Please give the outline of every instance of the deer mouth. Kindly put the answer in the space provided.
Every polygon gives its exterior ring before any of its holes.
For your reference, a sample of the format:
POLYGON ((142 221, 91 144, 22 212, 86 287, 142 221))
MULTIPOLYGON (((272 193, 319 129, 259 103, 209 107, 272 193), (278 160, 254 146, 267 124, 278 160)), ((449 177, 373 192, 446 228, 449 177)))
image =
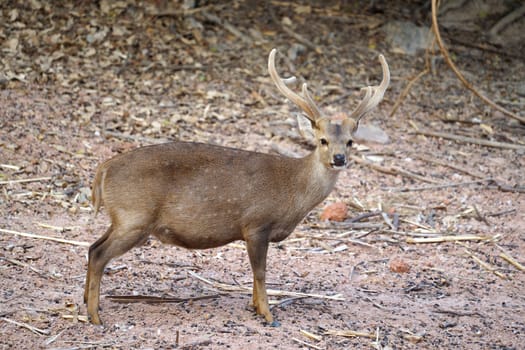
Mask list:
POLYGON ((346 169, 347 165, 347 162, 345 161, 341 162, 333 162, 330 164, 331 168, 335 170, 339 170, 346 169))

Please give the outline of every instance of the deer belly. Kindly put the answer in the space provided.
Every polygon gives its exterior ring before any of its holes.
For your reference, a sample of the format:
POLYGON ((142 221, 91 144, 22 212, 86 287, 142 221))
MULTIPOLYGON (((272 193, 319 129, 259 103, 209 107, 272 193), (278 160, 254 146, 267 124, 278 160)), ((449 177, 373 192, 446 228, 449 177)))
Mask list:
POLYGON ((154 230, 152 234, 159 239, 162 243, 174 245, 190 249, 204 249, 218 247, 239 239, 240 235, 236 233, 236 230, 231 230, 223 228, 202 227, 202 222, 200 223, 195 223, 194 226, 200 226, 200 229, 196 227, 182 227, 162 226, 154 230))

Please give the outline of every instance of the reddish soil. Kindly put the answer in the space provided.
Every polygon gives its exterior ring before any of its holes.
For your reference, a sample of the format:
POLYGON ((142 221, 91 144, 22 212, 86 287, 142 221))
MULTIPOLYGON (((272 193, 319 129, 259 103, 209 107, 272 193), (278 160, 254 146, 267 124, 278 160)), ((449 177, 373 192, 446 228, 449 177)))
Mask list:
MULTIPOLYGON (((312 2, 301 6, 272 1, 269 8, 249 2, 234 2, 233 8, 214 4, 182 14, 180 5, 162 1, 38 2, 7 1, 0 5, 0 280, 0 349, 129 349, 294 349, 298 348, 341 349, 521 349, 525 338, 525 273, 502 257, 508 256, 525 265, 525 126, 483 104, 462 86, 436 51, 432 56, 433 71, 416 82, 394 116, 388 116, 408 82, 425 68, 424 52, 410 57, 391 51, 380 27, 391 19, 409 18, 406 8, 370 8, 367 1, 357 7, 312 2), (356 161, 340 177, 334 192, 304 220, 288 239, 269 248, 267 281, 270 289, 327 296, 339 295, 342 301, 316 297, 273 296, 273 314, 282 326, 270 327, 248 306, 252 296, 240 287, 251 287, 252 276, 243 242, 201 252, 163 245, 153 239, 108 264, 102 283, 102 327, 87 323, 83 298, 87 245, 100 237, 110 222, 104 210, 95 218, 90 202, 90 187, 97 165, 114 155, 139 146, 170 139, 206 142, 265 152, 304 154, 311 148, 296 132, 293 115, 298 110, 279 95, 266 72, 266 57, 273 46, 280 50, 280 71, 306 79, 324 109, 352 110, 359 98, 359 87, 381 79, 377 53, 386 55, 393 77, 383 102, 363 122, 381 127, 391 139, 387 144, 366 143, 356 146, 356 155, 388 171, 356 161), (514 150, 419 135, 416 130, 430 130, 513 145, 514 150), (325 206, 343 201, 350 209, 344 222, 321 221, 319 216, 325 206), (179 303, 118 302, 106 297, 134 295, 186 299, 179 303), (298 33, 311 43, 293 52, 287 51, 299 42, 291 34, 298 33), (60 242, 19 235, 24 232, 78 242, 60 242), (437 243, 410 243, 418 238, 438 238, 437 243)), ((511 49, 489 50, 478 34, 468 46, 450 43, 455 62, 473 84, 501 105, 523 116, 524 104, 525 59, 511 49)), ((414 14, 423 25, 430 24, 428 8, 414 14)))

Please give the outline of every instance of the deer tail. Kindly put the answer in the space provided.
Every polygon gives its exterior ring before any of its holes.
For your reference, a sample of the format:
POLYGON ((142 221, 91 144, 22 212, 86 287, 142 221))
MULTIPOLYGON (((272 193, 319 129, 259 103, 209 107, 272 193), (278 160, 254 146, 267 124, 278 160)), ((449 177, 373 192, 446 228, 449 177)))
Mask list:
POLYGON ((103 163, 98 169, 95 176, 92 187, 92 201, 95 212, 95 217, 99 211, 100 207, 103 203, 102 192, 107 170, 103 163))

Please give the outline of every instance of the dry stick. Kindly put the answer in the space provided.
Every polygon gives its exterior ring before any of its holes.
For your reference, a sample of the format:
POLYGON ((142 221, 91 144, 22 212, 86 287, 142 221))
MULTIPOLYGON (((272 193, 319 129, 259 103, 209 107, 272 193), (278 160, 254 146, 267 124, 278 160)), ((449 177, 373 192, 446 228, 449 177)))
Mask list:
POLYGON ((439 243, 448 242, 471 241, 482 241, 491 240, 495 237, 489 236, 467 235, 457 235, 453 236, 449 236, 427 237, 406 237, 406 243, 418 244, 427 243, 439 243))
POLYGON ((302 329, 300 329, 300 333, 309 338, 317 341, 321 341, 322 339, 322 337, 318 335, 302 329))
POLYGON ((347 337, 364 337, 372 339, 376 339, 376 334, 374 333, 369 333, 350 330, 328 330, 323 334, 328 335, 333 335, 347 337))
POLYGON ((408 94, 413 85, 422 77, 426 74, 430 72, 429 68, 427 67, 422 71, 415 77, 411 80, 409 82, 396 101, 391 111, 389 116, 391 117, 395 114, 397 110, 404 100, 408 94))
POLYGON ((109 295, 105 297, 113 302, 126 303, 134 303, 138 302, 151 303, 181 303, 191 301, 196 301, 208 299, 214 299, 219 297, 219 294, 212 295, 208 295, 195 297, 184 298, 172 297, 157 297, 153 296, 133 295, 109 295))
POLYGON ((0 260, 2 259, 12 264, 23 267, 27 267, 28 268, 34 272, 45 277, 54 279, 58 279, 58 277, 40 270, 28 264, 27 264, 15 259, 4 257, 6 256, 0 256, 0 260))
POLYGON ((508 279, 505 275, 498 271, 493 267, 489 264, 483 261, 473 254, 472 252, 465 248, 464 250, 466 254, 468 254, 475 262, 486 270, 490 272, 503 279, 508 279))
POLYGON ((33 178, 14 180, 0 181, 0 185, 9 185, 17 183, 25 183, 36 182, 47 181, 52 179, 52 177, 42 177, 38 178, 33 178))
POLYGON ((500 253, 499 256, 500 257, 505 260, 516 268, 521 271, 525 271, 525 267, 513 258, 505 253, 500 253))
POLYGON ((462 317, 463 316, 474 316, 485 317, 484 315, 477 311, 472 312, 468 311, 462 311, 449 309, 445 309, 437 308, 439 309, 432 310, 432 312, 437 313, 450 314, 456 316, 462 317))
MULTIPOLYGON (((187 272, 193 277, 216 288, 220 289, 227 292, 252 293, 252 288, 248 287, 241 286, 231 285, 224 283, 211 281, 203 277, 192 271, 187 272)), ((337 294, 332 296, 295 292, 278 290, 272 289, 268 289, 267 292, 268 295, 277 296, 305 297, 310 297, 314 298, 340 301, 344 301, 345 299, 341 294, 337 294)))
POLYGON ((38 335, 49 335, 50 333, 50 331, 42 329, 29 325, 29 324, 16 321, 3 317, 1 319, 6 322, 11 323, 24 328, 28 329, 32 332, 38 335))
POLYGON ((6 233, 32 238, 48 240, 57 242, 62 243, 70 244, 80 246, 86 246, 86 247, 90 245, 90 243, 81 241, 68 240, 59 238, 40 235, 30 233, 20 232, 11 230, 1 229, 0 227, 0 232, 5 233, 6 233))
POLYGON ((238 38, 242 41, 247 44, 253 44, 253 40, 244 34, 227 21, 223 20, 214 14, 209 13, 203 10, 202 14, 206 19, 213 23, 223 27, 225 29, 233 35, 238 38))
POLYGON ((482 183, 487 182, 494 181, 491 179, 484 179, 486 180, 469 181, 467 182, 453 183, 434 185, 416 187, 396 188, 391 188, 387 187, 383 189, 398 192, 409 192, 416 191, 435 190, 456 187, 460 187, 470 185, 478 185, 489 186, 482 183))
POLYGON ((471 91, 488 105, 504 114, 525 124, 525 118, 517 115, 498 105, 482 94, 474 87, 467 81, 460 71, 459 71, 450 58, 448 51, 444 44, 440 35, 436 12, 437 12, 437 0, 431 0, 432 14, 432 29, 436 37, 437 42, 441 52, 447 63, 452 70, 465 87, 471 91))
POLYGON ((483 179, 485 176, 481 174, 475 172, 471 170, 454 164, 448 161, 444 161, 439 159, 433 158, 427 156, 423 156, 418 154, 411 154, 411 157, 414 157, 424 161, 427 162, 450 168, 466 174, 475 178, 483 179))
POLYGON ((322 49, 318 46, 314 44, 307 39, 301 35, 295 32, 290 28, 283 24, 279 21, 271 4, 269 2, 268 4, 268 11, 272 19, 275 23, 277 25, 285 32, 294 39, 298 41, 313 50, 318 54, 322 54, 322 49))
POLYGON ((493 37, 497 36, 499 32, 509 25, 511 23, 519 18, 525 14, 525 5, 522 5, 522 6, 513 11, 506 15, 497 22, 489 31, 489 35, 493 37))
POLYGON ((367 166, 377 171, 392 175, 400 175, 406 177, 412 178, 424 182, 438 184, 439 182, 435 180, 424 177, 410 172, 395 166, 383 166, 366 160, 360 157, 351 154, 350 158, 356 162, 367 166))
POLYGON ((296 342, 304 346, 315 349, 320 350, 324 349, 322 348, 317 346, 310 343, 306 342, 294 337, 291 338, 291 339, 296 342))
POLYGON ((486 140, 478 138, 469 137, 452 134, 440 132, 431 131, 427 130, 415 130, 414 132, 422 135, 442 138, 457 141, 459 142, 475 144, 490 147, 500 148, 507 149, 520 150, 525 151, 525 146, 515 144, 499 142, 486 140))

